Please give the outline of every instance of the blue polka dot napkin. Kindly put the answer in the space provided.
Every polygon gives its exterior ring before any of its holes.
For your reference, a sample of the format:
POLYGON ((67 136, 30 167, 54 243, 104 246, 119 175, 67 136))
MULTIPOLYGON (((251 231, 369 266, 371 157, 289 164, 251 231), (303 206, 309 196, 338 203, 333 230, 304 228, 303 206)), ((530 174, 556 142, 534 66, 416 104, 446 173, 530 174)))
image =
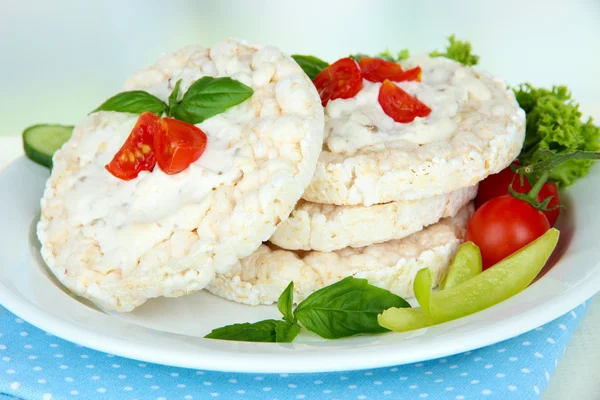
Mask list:
POLYGON ((150 364, 103 353, 79 346, 48 334, 28 324, 0 306, 0 399, 53 400, 71 399, 102 400, 126 399, 130 400, 255 399, 275 400, 298 399, 456 399, 536 399, 543 392, 587 306, 585 302, 570 312, 543 326, 512 339, 477 350, 435 360, 401 366, 348 372, 304 374, 248 374, 201 371, 150 364))

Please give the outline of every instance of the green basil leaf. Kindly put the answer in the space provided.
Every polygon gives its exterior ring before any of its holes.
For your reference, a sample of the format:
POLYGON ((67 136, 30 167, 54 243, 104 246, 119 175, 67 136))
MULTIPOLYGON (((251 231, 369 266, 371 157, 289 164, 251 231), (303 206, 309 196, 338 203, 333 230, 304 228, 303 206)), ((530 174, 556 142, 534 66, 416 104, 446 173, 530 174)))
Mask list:
POLYGON ((284 320, 290 323, 294 323, 295 319, 293 313, 293 291, 294 285, 293 280, 282 293, 279 298, 277 304, 279 310, 283 315, 284 320))
POLYGON ((179 79, 176 83, 176 84, 173 90, 168 99, 169 113, 169 115, 171 115, 171 111, 176 105, 177 107, 179 96, 180 91, 180 87, 182 80, 183 79, 179 79))
POLYGON ((171 108, 172 115, 177 119, 193 124, 199 123, 245 101, 252 96, 254 90, 240 82, 227 77, 221 78, 215 78, 206 76, 194 82, 177 105, 171 108))
POLYGON ((276 325, 276 342, 289 343, 293 341, 300 332, 300 326, 296 323, 287 323, 282 321, 278 321, 281 322, 276 325))
POLYGON ((287 324, 283 321, 274 320, 265 320, 254 323, 243 323, 230 325, 215 329, 212 332, 205 336, 205 338, 226 340, 235 341, 266 342, 276 342, 276 329, 279 324, 287 324))
POLYGON ((126 112, 136 114, 141 114, 144 112, 150 112, 159 116, 163 114, 167 108, 166 104, 158 98, 144 91, 138 90, 134 91, 122 92, 108 99, 97 108, 89 113, 91 114, 100 111, 107 111, 126 112))
POLYGON ((312 81, 324 68, 329 67, 328 63, 316 57, 308 55, 296 55, 291 56, 300 66, 312 81))
POLYGON ((391 307, 406 308, 411 307, 404 299, 388 291, 369 284, 367 280, 348 277, 341 281, 319 290, 312 294, 297 306, 294 314, 304 327, 324 338, 331 339, 341 338, 363 333, 378 333, 388 331, 379 325, 377 319, 378 314, 391 307))

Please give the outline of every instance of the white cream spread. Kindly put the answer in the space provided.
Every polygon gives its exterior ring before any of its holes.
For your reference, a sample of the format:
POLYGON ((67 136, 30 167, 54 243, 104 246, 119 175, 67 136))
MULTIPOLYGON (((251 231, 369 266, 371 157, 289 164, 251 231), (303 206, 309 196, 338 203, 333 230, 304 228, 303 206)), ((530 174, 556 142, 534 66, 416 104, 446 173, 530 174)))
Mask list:
POLYGON ((395 142, 407 141, 419 145, 448 140, 456 133, 461 122, 459 111, 467 101, 477 100, 482 101, 492 98, 489 90, 467 67, 442 57, 434 58, 422 55, 406 61, 401 65, 406 69, 412 68, 418 65, 422 68, 422 81, 394 82, 409 94, 428 106, 433 111, 425 118, 418 117, 411 123, 397 123, 384 112, 378 101, 378 95, 381 84, 363 80, 363 87, 357 95, 349 99, 338 99, 330 101, 325 108, 326 123, 325 138, 325 148, 334 153, 351 155, 363 148, 370 147, 374 152, 391 145, 395 142))
POLYGON ((136 122, 137 116, 121 113, 112 113, 99 117, 111 121, 100 125, 93 133, 83 136, 78 146, 80 169, 70 177, 64 200, 69 213, 69 222, 73 227, 84 226, 87 234, 97 242, 103 253, 102 263, 114 268, 120 268, 125 275, 137 264, 141 255, 163 240, 174 230, 192 230, 198 226, 199 220, 192 218, 186 207, 198 207, 212 190, 221 185, 231 184, 242 176, 244 157, 236 156, 243 142, 240 138, 243 129, 222 115, 216 116, 198 125, 207 135, 208 141, 206 149, 202 156, 187 169, 177 174, 167 175, 157 165, 152 172, 142 171, 136 179, 125 181, 111 175, 104 167, 119 149, 136 122))

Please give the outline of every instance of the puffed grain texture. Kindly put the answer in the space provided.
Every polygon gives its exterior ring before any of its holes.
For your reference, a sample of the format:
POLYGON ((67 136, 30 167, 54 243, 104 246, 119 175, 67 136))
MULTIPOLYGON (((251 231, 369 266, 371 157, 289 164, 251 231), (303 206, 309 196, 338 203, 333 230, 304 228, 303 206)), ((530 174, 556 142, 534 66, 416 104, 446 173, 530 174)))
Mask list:
POLYGON ((236 302, 253 305, 276 303, 279 296, 291 281, 294 281, 294 302, 298 303, 317 290, 334 283, 348 276, 367 279, 370 283, 407 298, 414 296, 413 283, 417 272, 423 268, 430 268, 436 286, 450 264, 463 238, 467 223, 473 211, 473 204, 468 204, 455 217, 447 218, 416 233, 402 239, 360 248, 348 248, 332 252, 309 252, 282 250, 272 245, 263 245, 252 255, 243 259, 226 274, 219 274, 207 288, 211 293, 236 302))
MULTIPOLYGON (((332 127, 332 109, 339 106, 335 102, 350 100, 334 100, 329 102, 325 109, 325 143, 313 179, 303 195, 303 199, 316 203, 343 205, 370 205, 399 201, 421 199, 451 192, 461 188, 475 185, 489 175, 496 173, 508 166, 520 152, 525 132, 525 113, 519 106, 512 91, 508 89, 503 81, 477 69, 462 66, 456 67, 455 62, 439 58, 438 63, 450 65, 463 75, 470 78, 475 88, 489 93, 490 97, 478 98, 470 93, 468 99, 457 112, 452 121, 458 127, 451 136, 443 140, 420 144, 389 135, 387 141, 355 149, 350 146, 348 152, 334 152, 327 147, 327 136, 332 127)), ((408 61, 403 65, 407 68, 417 65, 423 65, 423 76, 435 72, 427 69, 431 59, 420 57, 408 61)), ((368 114, 348 113, 348 119, 358 121, 370 118, 368 114)), ((364 127, 366 136, 368 129, 378 129, 370 119, 364 127)), ((439 89, 440 94, 447 86, 441 85, 439 89)), ((377 112, 381 115, 381 109, 375 109, 370 114, 377 112)), ((365 88, 372 87, 372 83, 365 83, 365 88)), ((344 142, 338 138, 336 144, 344 142)))
POLYGON ((477 191, 477 185, 429 198, 416 200, 399 201, 369 206, 340 206, 300 201, 288 219, 280 225, 269 241, 285 250, 313 250, 327 252, 342 249, 346 247, 361 247, 403 238, 421 230, 443 218, 455 216, 460 209, 475 198, 477 191))
POLYGON ((198 46, 191 46, 161 57, 153 66, 137 73, 126 82, 124 90, 145 90, 165 101, 180 78, 182 95, 192 83, 203 76, 231 77, 253 88, 254 94, 249 100, 197 125, 208 135, 208 144, 205 153, 187 169, 175 175, 166 175, 157 165, 152 172, 143 172, 133 181, 120 181, 103 169, 128 136, 138 116, 126 113, 102 112, 93 114, 77 125, 71 139, 54 155, 54 166, 41 201, 41 219, 37 228, 43 257, 50 269, 65 286, 78 295, 88 298, 104 309, 128 312, 144 303, 148 298, 181 296, 200 290, 213 280, 217 272, 225 273, 242 258, 250 255, 272 235, 278 224, 288 216, 312 177, 322 142, 323 128, 323 110, 316 90, 297 63, 274 47, 257 47, 235 40, 225 40, 208 49, 198 46))

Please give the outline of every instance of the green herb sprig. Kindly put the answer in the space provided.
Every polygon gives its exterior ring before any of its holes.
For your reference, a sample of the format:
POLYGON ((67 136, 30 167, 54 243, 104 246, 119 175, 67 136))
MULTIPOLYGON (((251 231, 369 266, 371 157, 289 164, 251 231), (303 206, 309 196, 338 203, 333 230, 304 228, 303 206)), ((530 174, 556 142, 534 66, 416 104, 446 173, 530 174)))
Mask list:
POLYGON ((306 55, 300 55, 296 54, 291 56, 300 66, 312 81, 324 68, 329 67, 329 63, 318 58, 314 56, 306 55))
POLYGON ((343 280, 314 292, 303 301, 293 311, 293 282, 291 282, 280 296, 278 302, 278 308, 283 316, 282 320, 265 320, 254 323, 247 323, 230 325, 213 330, 205 338, 240 341, 265 342, 292 342, 300 331, 300 325, 326 339, 337 339, 360 334, 384 332, 388 330, 380 326, 376 316, 391 307, 402 308, 410 308, 409 304, 402 298, 388 291, 369 284, 365 279, 348 277, 343 280))
POLYGON ((168 99, 168 104, 151 94, 141 90, 122 92, 110 98, 89 114, 101 111, 112 111, 138 114, 149 112, 160 116, 165 115, 193 124, 200 123, 209 118, 219 114, 234 106, 240 104, 252 96, 253 89, 242 83, 228 77, 216 78, 206 76, 194 82, 179 101, 181 78, 176 84, 168 99))

